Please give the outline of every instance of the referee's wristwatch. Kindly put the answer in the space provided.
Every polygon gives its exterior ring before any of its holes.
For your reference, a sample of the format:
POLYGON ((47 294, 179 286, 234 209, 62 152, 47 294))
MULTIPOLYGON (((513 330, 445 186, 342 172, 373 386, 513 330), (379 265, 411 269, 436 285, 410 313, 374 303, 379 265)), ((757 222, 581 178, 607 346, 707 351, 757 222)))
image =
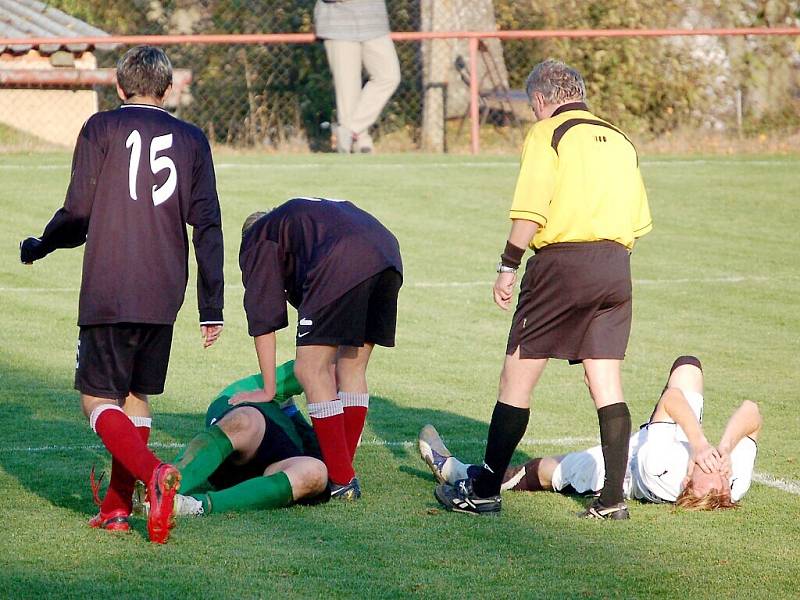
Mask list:
POLYGON ((503 264, 504 263, 500 262, 497 264, 496 271, 498 273, 516 273, 517 269, 518 268, 508 266, 503 264))

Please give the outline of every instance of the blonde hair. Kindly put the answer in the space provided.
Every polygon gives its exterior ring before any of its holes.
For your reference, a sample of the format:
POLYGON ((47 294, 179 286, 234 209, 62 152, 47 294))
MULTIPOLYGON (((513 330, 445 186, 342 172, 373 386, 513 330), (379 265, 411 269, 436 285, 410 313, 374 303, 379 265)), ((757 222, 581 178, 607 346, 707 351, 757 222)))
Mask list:
POLYGON ((687 510, 700 511, 722 510, 738 508, 738 503, 732 501, 729 491, 712 489, 702 496, 697 496, 694 491, 692 482, 690 481, 674 502, 676 506, 687 510))

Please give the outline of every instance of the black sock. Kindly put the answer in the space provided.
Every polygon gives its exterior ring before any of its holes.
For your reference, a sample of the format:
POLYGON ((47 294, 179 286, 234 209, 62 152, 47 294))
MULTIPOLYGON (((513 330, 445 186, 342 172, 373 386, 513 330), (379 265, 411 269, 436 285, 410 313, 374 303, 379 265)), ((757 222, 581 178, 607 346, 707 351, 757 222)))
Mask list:
POLYGON ((626 404, 622 402, 606 406, 598 410, 598 416, 603 456, 605 468, 605 482, 599 499, 601 504, 608 507, 623 501, 623 483, 627 464, 631 426, 631 420, 630 413, 626 404))
POLYGON ((497 402, 494 409, 489 429, 484 463, 484 467, 473 483, 473 490, 480 497, 486 497, 499 494, 502 481, 516 447, 521 440, 526 430, 531 409, 524 409, 497 402))

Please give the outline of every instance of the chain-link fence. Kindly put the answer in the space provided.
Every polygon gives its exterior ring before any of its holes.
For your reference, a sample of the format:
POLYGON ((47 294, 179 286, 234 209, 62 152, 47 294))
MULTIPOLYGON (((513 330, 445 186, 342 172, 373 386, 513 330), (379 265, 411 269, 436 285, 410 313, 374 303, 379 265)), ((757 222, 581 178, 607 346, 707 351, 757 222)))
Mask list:
MULTIPOLYGON (((615 122, 640 141, 732 139, 767 134, 785 144, 797 142, 800 119, 800 38, 791 36, 703 37, 481 40, 476 54, 481 145, 483 150, 516 152, 531 116, 522 87, 532 65, 549 56, 561 57, 584 73, 590 105, 596 113, 615 122)), ((335 118, 334 90, 322 42, 286 44, 185 44, 166 47, 176 69, 176 90, 170 105, 177 115, 202 127, 214 144, 270 150, 331 150, 335 118)), ((111 70, 126 46, 82 52, 0 53, 0 73, 40 70, 53 75, 19 76, 11 82, 0 74, 0 147, 35 145, 39 139, 68 146, 86 115, 118 105, 111 70), (78 79, 68 81, 67 70, 78 79)), ((373 134, 378 151, 427 150, 467 151, 470 147, 469 94, 470 77, 468 40, 462 39, 396 41, 403 79, 376 123, 373 134)), ((54 0, 49 4, 111 34, 190 34, 289 33, 313 31, 313 1, 183 0, 54 0)), ((639 20, 618 22, 622 17, 601 16, 589 21, 565 22, 543 8, 525 11, 528 3, 505 0, 388 0, 392 30, 397 31, 574 27, 764 25, 759 22, 728 22, 709 14, 693 14, 694 22, 668 20, 669 10, 648 11, 639 6, 639 20)), ((800 2, 782 2, 790 8, 771 25, 797 25, 800 2)), ((693 2, 649 2, 667 9, 693 2)), ((572 2, 575 13, 587 13, 586 3, 572 2)), ((632 3, 606 2, 610 6, 632 3)))

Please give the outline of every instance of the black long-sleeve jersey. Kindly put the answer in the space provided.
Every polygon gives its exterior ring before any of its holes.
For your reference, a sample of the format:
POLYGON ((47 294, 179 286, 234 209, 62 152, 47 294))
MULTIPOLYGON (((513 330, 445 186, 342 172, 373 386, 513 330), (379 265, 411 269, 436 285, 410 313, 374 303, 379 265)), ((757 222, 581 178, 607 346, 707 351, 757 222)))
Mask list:
POLYGON ((83 126, 75 148, 70 182, 63 208, 58 210, 42 234, 40 250, 42 256, 58 248, 76 247, 86 242, 79 306, 78 325, 126 323, 172 324, 183 301, 188 277, 188 236, 186 224, 193 226, 192 240, 198 265, 197 290, 200 322, 207 324, 222 322, 224 282, 223 277, 223 244, 220 210, 210 147, 205 136, 199 128, 175 118, 163 109, 150 105, 126 104, 115 110, 95 114, 83 126))
POLYGON ((250 335, 256 337, 288 326, 287 301, 303 315, 331 303, 370 277, 387 269, 393 269, 402 275, 402 265, 399 244, 394 235, 373 216, 349 202, 316 198, 294 198, 274 209, 254 223, 242 239, 239 258, 245 292, 244 303, 250 335))

